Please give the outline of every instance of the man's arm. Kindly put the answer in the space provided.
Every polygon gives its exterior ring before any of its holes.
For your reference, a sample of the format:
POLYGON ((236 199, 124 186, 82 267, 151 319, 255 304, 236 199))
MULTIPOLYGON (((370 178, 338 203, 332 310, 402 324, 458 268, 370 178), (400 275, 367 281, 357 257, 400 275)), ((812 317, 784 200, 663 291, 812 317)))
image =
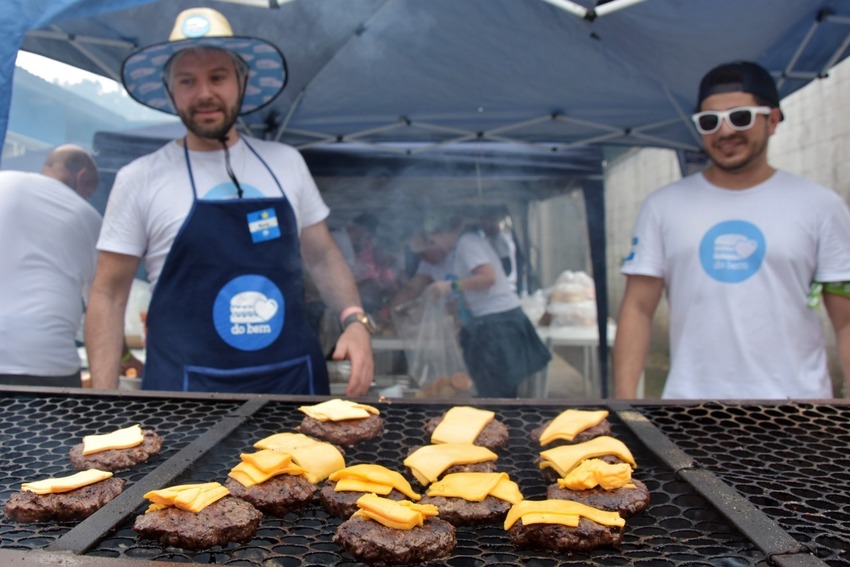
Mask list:
MULTIPOLYGON (((339 313, 346 307, 361 305, 358 291, 349 267, 323 221, 301 230, 301 250, 304 261, 323 300, 333 312, 339 313)), ((367 392, 372 382, 374 371, 374 361, 371 348, 371 338, 368 330, 362 324, 351 324, 344 330, 337 343, 333 356, 334 360, 348 359, 351 363, 351 375, 345 396, 362 396, 367 392)))
POLYGON ((844 297, 833 293, 825 292, 823 295, 823 302, 835 333, 838 357, 842 368, 844 380, 844 388, 843 397, 850 397, 850 298, 844 297))
POLYGON ((639 378, 644 369, 649 345, 652 320, 664 288, 663 279, 653 277, 632 275, 627 277, 626 288, 617 323, 617 329, 613 353, 614 387, 614 397, 621 399, 632 399, 636 397, 639 378))
POLYGON ((85 323, 85 341, 93 388, 117 388, 121 364, 121 358, 125 348, 124 331, 126 307, 131 286, 138 267, 139 258, 135 256, 100 251, 95 277, 90 294, 85 323))

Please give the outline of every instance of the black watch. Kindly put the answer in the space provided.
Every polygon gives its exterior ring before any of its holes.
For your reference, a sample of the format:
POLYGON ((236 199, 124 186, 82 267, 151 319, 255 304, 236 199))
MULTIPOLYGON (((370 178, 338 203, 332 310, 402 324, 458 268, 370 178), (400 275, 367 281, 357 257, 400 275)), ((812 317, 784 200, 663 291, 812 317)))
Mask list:
POLYGON ((348 327, 350 325, 354 323, 360 323, 364 325, 370 335, 374 333, 374 326, 369 315, 364 312, 358 312, 350 315, 342 321, 342 330, 345 331, 348 327))

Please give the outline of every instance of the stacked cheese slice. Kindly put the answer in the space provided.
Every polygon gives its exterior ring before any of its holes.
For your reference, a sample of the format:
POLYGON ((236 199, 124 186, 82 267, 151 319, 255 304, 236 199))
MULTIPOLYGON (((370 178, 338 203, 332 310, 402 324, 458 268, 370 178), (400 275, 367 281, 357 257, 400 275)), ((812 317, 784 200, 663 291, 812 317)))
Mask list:
POLYGON ((254 447, 260 449, 266 449, 290 455, 292 462, 303 470, 303 475, 309 482, 316 484, 327 478, 330 474, 345 467, 344 458, 338 449, 332 444, 320 441, 299 433, 279 433, 263 439, 255 443, 254 447))

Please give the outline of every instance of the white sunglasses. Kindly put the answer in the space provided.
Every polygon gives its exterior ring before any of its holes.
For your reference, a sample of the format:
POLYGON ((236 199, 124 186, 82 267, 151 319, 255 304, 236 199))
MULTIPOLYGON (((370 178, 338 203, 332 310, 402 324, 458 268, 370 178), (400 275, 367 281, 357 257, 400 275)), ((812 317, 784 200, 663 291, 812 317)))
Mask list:
POLYGON ((759 114, 768 115, 771 113, 771 108, 766 106, 741 106, 723 111, 704 111, 695 114, 691 117, 699 133, 705 135, 715 133, 720 129, 722 121, 725 120, 733 130, 740 131, 746 130, 752 127, 755 120, 755 116, 759 114))

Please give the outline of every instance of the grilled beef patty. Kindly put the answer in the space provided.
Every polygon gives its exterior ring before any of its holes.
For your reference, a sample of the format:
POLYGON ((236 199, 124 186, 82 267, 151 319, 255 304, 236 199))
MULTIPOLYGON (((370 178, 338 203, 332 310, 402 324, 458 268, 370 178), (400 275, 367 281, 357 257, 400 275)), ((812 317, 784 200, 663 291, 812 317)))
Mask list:
MULTIPOLYGON (((505 446, 509 437, 508 429, 501 421, 494 419, 486 425, 475 439, 473 444, 485 447, 494 451, 505 446)), ((426 434, 430 437, 436 428, 446 415, 432 418, 425 423, 424 428, 426 434)))
POLYGON ((4 514, 9 518, 15 521, 24 523, 41 522, 79 521, 85 519, 121 493, 125 485, 125 480, 111 477, 102 481, 70 491, 61 493, 39 495, 28 491, 23 491, 12 495, 4 507, 4 514))
POLYGON ((129 469, 138 464, 146 462, 150 457, 159 454, 162 444, 162 438, 152 430, 143 430, 143 441, 141 445, 125 449, 112 449, 83 456, 83 442, 73 446, 70 452, 70 462, 75 469, 84 470, 91 468, 113 472, 129 469))
POLYGON ((622 537, 623 528, 604 526, 582 517, 577 527, 572 527, 556 524, 533 524, 525 526, 520 518, 507 532, 510 539, 518 548, 537 549, 554 551, 560 553, 591 550, 601 546, 620 544, 622 537))
POLYGON ((557 483, 549 486, 547 490, 547 498, 575 501, 596 508, 609 511, 617 511, 625 518, 641 512, 649 505, 650 499, 649 491, 645 484, 636 479, 631 479, 636 488, 620 488, 612 490, 606 490, 600 487, 583 490, 573 490, 560 487, 557 483))
POLYGON ((234 479, 230 478, 226 481, 225 485, 232 495, 244 499, 258 509, 267 514, 277 516, 282 516, 289 512, 302 506, 311 500, 317 487, 301 476, 284 474, 273 477, 262 483, 250 487, 246 487, 234 479))
POLYGON ((483 525, 503 522, 512 505, 508 502, 492 496, 487 496, 482 502, 473 502, 458 497, 424 496, 419 503, 436 505, 439 510, 439 518, 447 521, 456 526, 483 525))
POLYGON ((422 525, 409 530, 400 530, 387 527, 375 521, 359 517, 352 517, 340 525, 333 539, 334 543, 340 545, 358 561, 377 566, 388 565, 409 564, 432 561, 449 555, 457 543, 455 528, 450 523, 435 517, 427 518, 422 525))
POLYGON ((372 439, 381 433, 383 428, 383 419, 378 415, 371 415, 366 418, 323 422, 307 416, 302 421, 299 430, 306 435, 329 442, 336 445, 351 446, 364 441, 372 439))
POLYGON ((133 528, 142 538, 159 540, 163 544, 187 549, 198 550, 226 544, 231 541, 247 542, 254 536, 263 514, 244 500, 231 496, 225 496, 197 513, 171 507, 137 516, 133 528))
MULTIPOLYGON (((579 432, 572 441, 561 439, 554 440, 545 446, 546 450, 561 445, 575 444, 585 442, 597 437, 604 436, 612 436, 611 424, 606 419, 594 426, 588 428, 579 432)), ((530 439, 539 445, 541 436, 547 427, 551 424, 552 420, 549 420, 542 425, 536 428, 530 433, 530 439)))
MULTIPOLYGON (((318 497, 325 510, 330 514, 345 519, 349 518, 358 508, 356 501, 367 492, 355 491, 335 491, 336 482, 328 480, 323 485, 318 493, 318 497)), ((394 488, 385 498, 398 501, 407 499, 409 498, 394 488)))

